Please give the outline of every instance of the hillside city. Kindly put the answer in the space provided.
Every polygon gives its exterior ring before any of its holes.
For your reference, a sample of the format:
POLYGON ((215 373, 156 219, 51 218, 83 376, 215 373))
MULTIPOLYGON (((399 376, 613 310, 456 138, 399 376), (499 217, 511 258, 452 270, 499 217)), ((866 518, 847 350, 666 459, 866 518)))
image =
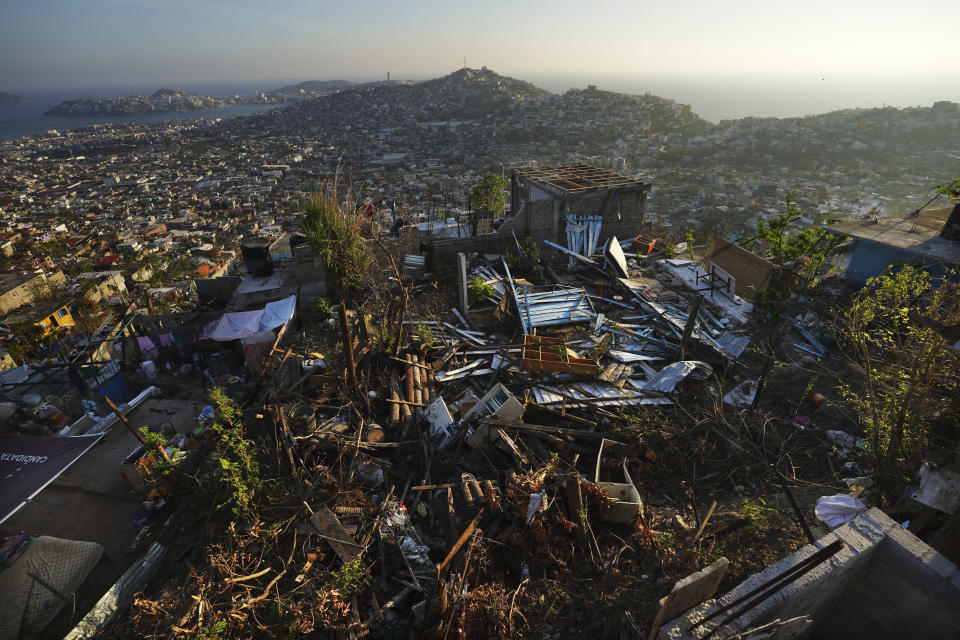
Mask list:
POLYGON ((781 210, 786 193, 793 193, 804 214, 799 224, 904 212, 923 204, 935 182, 960 160, 960 105, 944 102, 928 107, 848 110, 800 118, 748 118, 712 124, 698 117, 689 106, 655 96, 618 94, 590 87, 557 95, 486 69, 464 69, 431 81, 322 86, 316 97, 264 113, 221 120, 176 120, 157 123, 103 124, 0 143, 0 210, 5 228, 0 237, 0 255, 8 289, 31 274, 55 273, 64 295, 76 295, 84 283, 114 275, 115 290, 95 300, 117 303, 148 296, 170 300, 190 296, 191 280, 221 276, 235 268, 240 237, 255 234, 277 237, 298 228, 298 201, 313 185, 337 172, 347 177, 359 198, 384 211, 401 209, 411 222, 457 219, 468 212, 468 192, 485 172, 502 173, 520 165, 580 162, 610 168, 650 182, 646 219, 665 228, 735 239, 749 237, 757 222, 781 210))
POLYGON ((590 85, 555 95, 528 82, 465 67, 427 81, 309 81, 246 97, 212 98, 163 88, 151 96, 77 99, 54 108, 59 115, 104 117, 101 124, 0 142, 0 607, 0 639, 175 638, 602 638, 680 640, 722 638, 955 638, 960 624, 960 318, 960 104, 846 110, 800 117, 706 121, 689 106, 657 95, 615 93, 590 85), (268 106, 252 115, 110 123, 111 115, 184 111, 251 103, 268 106))

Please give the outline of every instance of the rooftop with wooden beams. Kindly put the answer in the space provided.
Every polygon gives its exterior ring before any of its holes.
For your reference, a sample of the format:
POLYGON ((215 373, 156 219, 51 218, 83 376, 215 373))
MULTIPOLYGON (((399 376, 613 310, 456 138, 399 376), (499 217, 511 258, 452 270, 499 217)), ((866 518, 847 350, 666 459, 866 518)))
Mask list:
POLYGON ((518 168, 514 170, 517 175, 527 179, 567 193, 598 189, 641 187, 645 183, 641 181, 610 170, 579 163, 559 166, 546 165, 518 168))

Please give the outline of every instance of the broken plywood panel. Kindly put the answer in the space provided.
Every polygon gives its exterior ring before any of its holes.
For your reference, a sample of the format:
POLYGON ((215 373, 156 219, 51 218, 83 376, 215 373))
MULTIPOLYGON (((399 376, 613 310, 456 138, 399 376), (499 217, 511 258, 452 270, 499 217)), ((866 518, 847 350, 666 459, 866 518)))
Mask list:
POLYGON ((675 584, 669 594, 659 600, 659 610, 653 622, 649 639, 654 638, 662 624, 677 617, 691 608, 712 597, 716 591, 726 572, 730 561, 722 557, 703 569, 688 576, 675 584))
POLYGON ((324 506, 311 515, 310 521, 322 538, 326 540, 344 563, 349 563, 354 559, 360 546, 353 539, 330 510, 324 506))

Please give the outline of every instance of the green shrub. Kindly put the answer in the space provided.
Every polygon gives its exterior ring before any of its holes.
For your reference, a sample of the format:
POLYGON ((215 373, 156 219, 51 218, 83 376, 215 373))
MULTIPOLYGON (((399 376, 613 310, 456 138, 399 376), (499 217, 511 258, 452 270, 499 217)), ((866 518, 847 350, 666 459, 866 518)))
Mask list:
POLYGON ((328 298, 322 297, 317 300, 315 308, 316 314, 320 316, 329 316, 332 310, 332 303, 328 298))
POLYGON ((478 276, 472 276, 468 281, 468 304, 472 306, 489 298, 496 297, 496 289, 482 278, 478 276))
POLYGON ((748 529, 751 534, 755 536, 761 535, 769 526, 768 512, 775 512, 775 509, 767 506, 766 501, 762 498, 757 498, 757 500, 744 499, 742 507, 742 517, 749 522, 748 529))
POLYGON ((250 514, 254 496, 261 486, 260 472, 256 444, 245 437, 241 409, 219 386, 211 390, 210 395, 218 409, 218 417, 209 429, 216 436, 219 455, 218 461, 220 470, 219 479, 220 487, 227 493, 225 501, 218 508, 229 507, 236 517, 250 514))
POLYGON ((362 232, 364 222, 362 217, 357 211, 347 211, 338 202, 336 189, 312 199, 304 207, 303 226, 306 237, 318 259, 326 270, 333 295, 338 298, 348 298, 359 293, 372 264, 372 258, 362 232))
POLYGON ((365 572, 362 562, 362 556, 358 555, 351 561, 344 564, 340 571, 333 573, 333 577, 335 586, 343 598, 348 599, 361 590, 367 583, 365 572))

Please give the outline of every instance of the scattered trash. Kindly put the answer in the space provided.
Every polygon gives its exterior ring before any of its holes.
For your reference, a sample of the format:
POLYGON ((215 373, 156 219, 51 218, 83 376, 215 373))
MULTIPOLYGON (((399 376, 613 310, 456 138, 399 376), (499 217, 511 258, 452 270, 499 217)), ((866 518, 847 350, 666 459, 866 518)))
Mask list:
POLYGON ((723 397, 723 402, 730 406, 738 408, 749 406, 753 403, 757 393, 757 380, 748 380, 742 382, 735 387, 723 397))
POLYGON ((960 511, 960 473, 945 469, 939 469, 928 463, 921 466, 917 474, 920 480, 920 487, 911 495, 912 499, 927 506, 952 515, 960 511))
POLYGON ((818 499, 815 509, 815 514, 818 520, 822 522, 832 529, 848 522, 867 509, 867 505, 858 499, 847 495, 838 494, 831 496, 824 496, 818 499))

